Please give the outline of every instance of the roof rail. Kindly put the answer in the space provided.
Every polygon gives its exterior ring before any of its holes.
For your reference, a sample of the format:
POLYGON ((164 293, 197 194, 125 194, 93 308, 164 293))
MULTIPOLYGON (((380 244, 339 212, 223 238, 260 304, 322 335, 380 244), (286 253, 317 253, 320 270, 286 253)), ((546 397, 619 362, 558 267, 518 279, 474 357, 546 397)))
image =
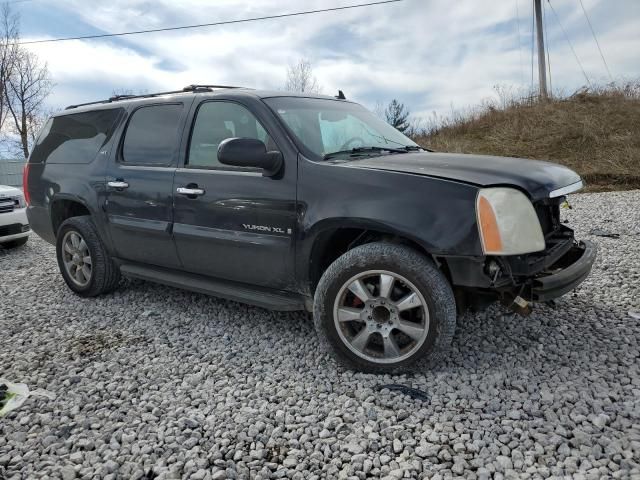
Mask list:
POLYGON ((243 88, 243 87, 223 85, 196 84, 192 84, 183 88, 183 91, 190 92, 202 90, 223 89, 232 89, 243 88))
POLYGON ((151 98, 166 95, 184 93, 190 93, 209 92, 215 89, 231 89, 242 88, 244 87, 221 85, 207 85, 193 84, 187 86, 180 90, 169 91, 146 94, 134 95, 115 95, 105 100, 103 100, 66 106, 65 110, 73 109, 78 107, 108 103, 124 100, 147 98, 151 98))

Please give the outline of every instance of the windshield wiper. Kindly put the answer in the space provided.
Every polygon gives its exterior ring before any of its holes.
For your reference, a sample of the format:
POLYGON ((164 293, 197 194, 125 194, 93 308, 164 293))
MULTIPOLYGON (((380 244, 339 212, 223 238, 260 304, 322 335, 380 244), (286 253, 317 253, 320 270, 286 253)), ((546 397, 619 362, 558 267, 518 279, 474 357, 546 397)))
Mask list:
POLYGON ((368 147, 357 147, 347 150, 343 150, 329 153, 324 155, 323 157, 325 160, 341 155, 352 155, 365 154, 377 152, 382 152, 386 151, 394 153, 407 153, 410 151, 405 148, 399 148, 383 147, 372 146, 368 147))

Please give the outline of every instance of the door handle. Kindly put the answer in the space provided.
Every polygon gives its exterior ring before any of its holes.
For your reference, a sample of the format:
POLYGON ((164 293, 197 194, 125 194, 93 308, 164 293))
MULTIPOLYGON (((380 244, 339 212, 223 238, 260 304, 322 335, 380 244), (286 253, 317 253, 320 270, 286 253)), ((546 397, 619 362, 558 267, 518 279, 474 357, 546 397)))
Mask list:
POLYGON ((114 180, 116 181, 111 181, 107 182, 107 185, 112 188, 119 189, 125 189, 129 187, 129 185, 127 182, 120 180, 114 180))
POLYGON ((195 196, 204 195, 205 191, 204 189, 198 188, 178 187, 176 191, 180 194, 188 196, 195 196))

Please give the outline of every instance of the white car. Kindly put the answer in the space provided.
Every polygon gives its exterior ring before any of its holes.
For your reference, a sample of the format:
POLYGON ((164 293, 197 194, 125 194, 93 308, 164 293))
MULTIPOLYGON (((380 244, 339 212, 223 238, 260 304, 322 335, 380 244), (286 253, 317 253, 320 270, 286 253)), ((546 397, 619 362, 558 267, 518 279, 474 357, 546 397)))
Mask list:
POLYGON ((27 241, 30 233, 30 229, 26 213, 26 204, 23 192, 17 188, 8 186, 0 185, 0 246, 6 248, 12 248, 24 245, 27 241))

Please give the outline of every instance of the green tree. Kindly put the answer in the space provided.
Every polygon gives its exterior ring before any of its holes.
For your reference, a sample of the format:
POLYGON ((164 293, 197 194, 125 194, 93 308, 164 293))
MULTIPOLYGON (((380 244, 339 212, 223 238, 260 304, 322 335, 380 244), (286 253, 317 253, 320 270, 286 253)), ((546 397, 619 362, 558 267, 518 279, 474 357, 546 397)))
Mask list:
POLYGON ((384 113, 386 121, 396 129, 403 133, 410 128, 410 122, 408 118, 410 113, 408 109, 401 103, 394 98, 388 105, 384 113))

